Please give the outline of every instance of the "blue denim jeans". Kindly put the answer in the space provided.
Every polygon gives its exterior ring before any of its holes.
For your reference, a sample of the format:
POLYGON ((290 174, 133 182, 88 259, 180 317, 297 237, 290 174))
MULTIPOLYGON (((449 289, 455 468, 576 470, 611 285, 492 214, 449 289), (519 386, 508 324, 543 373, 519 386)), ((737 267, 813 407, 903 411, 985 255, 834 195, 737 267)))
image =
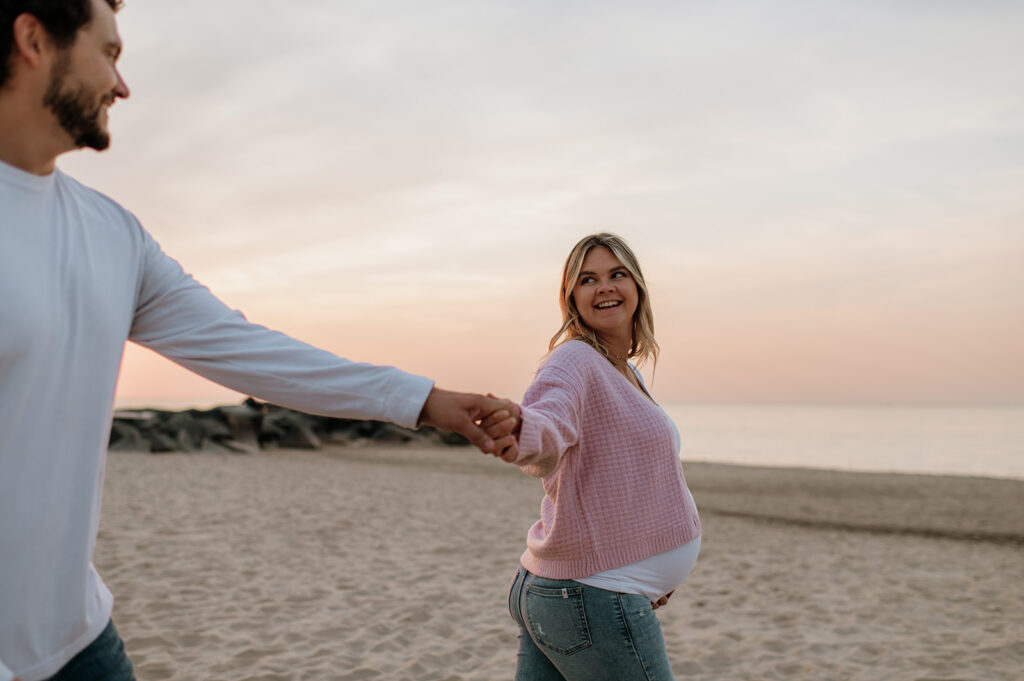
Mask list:
POLYGON ((659 623, 649 600, 643 596, 613 592, 568 580, 555 580, 537 576, 520 567, 509 593, 510 612, 520 628, 515 681, 674 681, 659 623))
POLYGON ((135 681, 132 665, 126 655, 123 643, 111 620, 102 633, 90 644, 73 658, 53 676, 46 681, 135 681))

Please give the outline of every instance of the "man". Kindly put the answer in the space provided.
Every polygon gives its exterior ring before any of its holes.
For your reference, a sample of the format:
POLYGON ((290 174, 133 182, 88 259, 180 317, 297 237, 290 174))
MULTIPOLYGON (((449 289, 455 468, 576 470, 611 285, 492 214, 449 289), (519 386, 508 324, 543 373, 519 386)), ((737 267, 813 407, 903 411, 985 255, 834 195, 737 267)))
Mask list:
POLYGON ((138 342, 209 378, 241 392, 296 409, 328 415, 391 421, 411 428, 423 423, 462 433, 484 452, 497 453, 516 446, 510 434, 516 422, 496 399, 438 389, 428 380, 392 368, 353 363, 246 321, 242 314, 225 306, 166 255, 132 215, 110 199, 77 183, 54 167, 59 154, 85 146, 100 150, 108 147, 107 108, 130 93, 116 67, 121 45, 114 16, 120 0, 0 0, 0 172, 0 681, 103 679, 113 681, 134 678, 120 639, 110 620, 112 597, 90 563, 98 526, 103 469, 116 380, 125 340, 138 342))

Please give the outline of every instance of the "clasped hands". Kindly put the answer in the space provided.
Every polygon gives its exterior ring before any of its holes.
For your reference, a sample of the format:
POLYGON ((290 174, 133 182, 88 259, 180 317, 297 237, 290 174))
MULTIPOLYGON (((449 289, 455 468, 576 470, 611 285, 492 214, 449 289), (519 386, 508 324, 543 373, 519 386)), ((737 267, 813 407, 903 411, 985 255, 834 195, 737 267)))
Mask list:
POLYGON ((518 435, 520 423, 520 410, 517 404, 510 400, 498 398, 491 394, 485 395, 449 391, 434 387, 430 392, 419 417, 419 423, 458 433, 465 437, 482 452, 490 454, 507 462, 513 462, 518 454, 518 435))

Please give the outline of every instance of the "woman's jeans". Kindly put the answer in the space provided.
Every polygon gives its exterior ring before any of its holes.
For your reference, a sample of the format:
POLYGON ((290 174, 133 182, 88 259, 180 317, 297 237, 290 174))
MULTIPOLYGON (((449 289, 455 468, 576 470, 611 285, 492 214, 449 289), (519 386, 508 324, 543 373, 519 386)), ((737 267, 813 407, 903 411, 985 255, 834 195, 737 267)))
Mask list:
POLYGON ((47 681, 135 681, 132 665, 126 655, 123 643, 111 620, 102 633, 88 646, 79 653, 47 681))
POLYGON ((509 593, 509 609, 520 628, 515 681, 674 681, 660 626, 649 600, 643 596, 613 592, 567 580, 555 580, 537 576, 520 567, 509 593))

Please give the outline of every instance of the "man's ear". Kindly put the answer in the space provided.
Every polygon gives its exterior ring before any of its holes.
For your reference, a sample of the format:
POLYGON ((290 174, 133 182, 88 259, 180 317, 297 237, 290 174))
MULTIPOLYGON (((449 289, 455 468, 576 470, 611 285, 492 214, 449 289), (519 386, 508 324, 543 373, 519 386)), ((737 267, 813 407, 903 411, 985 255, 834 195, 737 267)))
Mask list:
POLYGON ((33 68, 38 68, 43 62, 47 53, 53 48, 53 39, 40 21, 33 14, 23 13, 14 19, 13 28, 14 47, 11 56, 16 60, 20 58, 33 68))

